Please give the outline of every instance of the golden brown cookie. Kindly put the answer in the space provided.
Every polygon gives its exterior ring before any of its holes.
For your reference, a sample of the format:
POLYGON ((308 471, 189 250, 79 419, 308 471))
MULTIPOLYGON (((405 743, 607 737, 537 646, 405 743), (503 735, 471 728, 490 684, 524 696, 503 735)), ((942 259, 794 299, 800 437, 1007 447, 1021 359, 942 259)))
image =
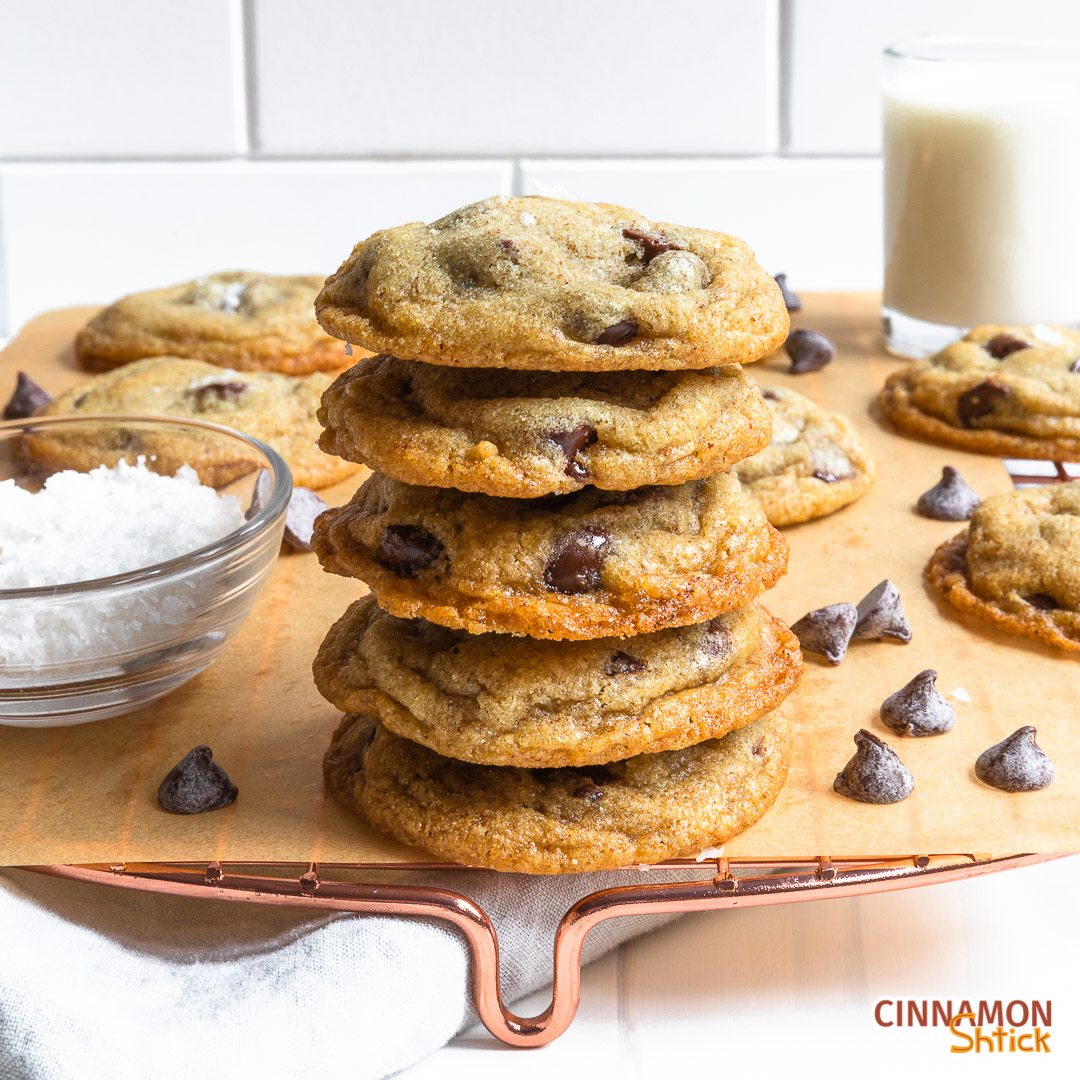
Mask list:
POLYGON ((767 448, 733 466, 745 491, 759 501, 772 525, 781 526, 802 522, 834 512, 861 497, 873 485, 876 469, 874 455, 847 418, 838 413, 825 411, 800 394, 785 388, 766 388, 764 395, 772 417, 772 438, 767 448))
POLYGON ((952 605, 1007 632, 1036 639, 1059 648, 1080 651, 1080 481, 1009 492, 987 498, 973 511, 969 528, 938 548, 925 570, 929 586, 952 605))
POLYGON ((281 277, 242 271, 215 273, 183 284, 127 295, 97 314, 77 336, 74 349, 79 363, 90 371, 104 371, 148 357, 177 355, 240 371, 265 371, 299 375, 315 371, 340 369, 350 362, 341 343, 323 333, 314 316, 313 302, 324 281, 319 275, 281 277))
POLYGON ((446 368, 384 356, 362 361, 340 376, 324 395, 319 418, 326 429, 319 443, 325 451, 365 464, 400 481, 507 497, 529 497, 577 491, 588 483, 605 489, 624 490, 652 484, 677 484, 718 473, 767 445, 770 428, 769 414, 755 381, 737 365, 697 372, 629 372, 569 373, 446 368))
POLYGON ((441 365, 570 371, 690 369, 757 360, 781 345, 788 331, 788 316, 779 288, 742 241, 720 233, 653 222, 624 207, 542 198, 496 196, 462 208, 429 225, 419 222, 381 231, 356 246, 341 268, 328 279, 315 304, 319 320, 329 333, 377 352, 441 365))
MULTIPOLYGON (((110 414, 157 415, 204 420, 239 430, 271 445, 287 462, 297 485, 313 488, 328 486, 357 471, 358 465, 322 452, 316 444, 320 430, 316 415, 321 394, 333 379, 333 374, 318 372, 302 377, 256 372, 240 373, 198 361, 171 357, 160 357, 135 362, 90 378, 59 396, 35 414, 41 416, 110 414)), ((36 459, 60 467, 80 468, 80 463, 96 464, 104 447, 93 439, 85 446, 74 435, 66 434, 64 438, 36 436, 31 449, 36 459)), ((157 454, 161 458, 205 466, 204 447, 146 434, 143 445, 125 446, 124 450, 157 454)), ((219 462, 224 477, 230 462, 219 462)))
POLYGON ((591 487, 566 496, 510 500, 443 489, 408 486, 375 473, 347 505, 327 511, 316 521, 313 543, 325 570, 366 581, 382 607, 399 617, 420 617, 456 629, 523 634, 538 638, 581 639, 630 635, 703 621, 746 604, 775 583, 787 567, 787 546, 756 502, 743 494, 733 473, 671 487, 640 488, 630 492, 607 492, 591 487))
POLYGON ((784 624, 755 603, 704 623, 623 639, 559 642, 492 634, 470 635, 421 620, 401 620, 381 611, 371 596, 354 603, 328 633, 313 664, 316 683, 324 697, 342 711, 371 713, 389 730, 448 757, 481 764, 544 767, 589 765, 682 747, 720 736, 779 706, 797 683, 803 666, 797 641, 784 624))
POLYGON ((534 770, 457 762, 390 733, 369 715, 346 714, 323 761, 327 787, 335 799, 374 828, 440 858, 507 871, 550 874, 606 870, 694 854, 725 841, 757 820, 773 804, 785 781, 790 760, 791 736, 787 720, 774 711, 725 736, 682 749, 636 756, 624 761, 594 767, 534 770))
POLYGON ((902 432, 947 443, 970 451, 1023 458, 1080 461, 1080 332, 1055 327, 984 325, 976 328, 932 357, 912 363, 889 377, 878 398, 883 412, 902 432))

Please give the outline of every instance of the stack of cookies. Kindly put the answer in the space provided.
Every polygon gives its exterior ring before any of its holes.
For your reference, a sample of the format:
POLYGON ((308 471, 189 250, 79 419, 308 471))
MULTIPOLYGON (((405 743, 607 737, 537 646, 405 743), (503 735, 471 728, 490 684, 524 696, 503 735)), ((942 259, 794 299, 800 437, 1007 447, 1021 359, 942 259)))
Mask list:
POLYGON ((791 732, 776 708, 798 683, 802 659, 792 633, 756 601, 786 571, 787 546, 730 467, 769 444, 771 415, 758 387, 740 367, 779 346, 789 325, 780 290, 741 241, 720 234, 649 221, 625 208, 537 198, 489 198, 441 219, 380 232, 358 246, 317 298, 316 310, 326 331, 378 353, 341 375, 322 397, 323 449, 377 470, 349 503, 318 518, 313 543, 325 570, 364 580, 374 595, 355 602, 329 632, 314 664, 317 687, 346 714, 325 757, 325 775, 333 796, 378 829, 442 857, 504 870, 550 873, 606 869, 701 852, 749 826, 772 804, 787 776, 791 732))

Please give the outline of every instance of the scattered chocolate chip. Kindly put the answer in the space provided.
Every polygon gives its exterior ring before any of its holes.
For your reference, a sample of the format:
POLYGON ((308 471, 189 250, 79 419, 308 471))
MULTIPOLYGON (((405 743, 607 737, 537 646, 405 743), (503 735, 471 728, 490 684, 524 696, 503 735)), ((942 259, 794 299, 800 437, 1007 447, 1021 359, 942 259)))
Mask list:
POLYGON ((618 650, 611 656, 606 665, 605 672, 609 676, 638 673, 645 670, 647 666, 646 661, 623 651, 618 650))
POLYGON ((3 412, 3 421, 16 420, 29 418, 37 410, 53 400, 53 395, 37 384, 24 372, 20 371, 17 375, 16 387, 3 412))
POLYGON ((1031 347, 1028 343, 1010 334, 997 334, 985 343, 984 348, 996 359, 1000 360, 1014 352, 1031 347))
POLYGON ((723 619, 715 618, 707 624, 706 631, 705 648, 707 653, 714 656, 720 656, 728 654, 731 650, 731 635, 723 619))
POLYGON ((626 345, 633 341, 637 334, 639 326, 634 319, 623 320, 604 329, 596 339, 596 344, 617 347, 626 345))
POLYGON ((851 637, 862 640, 879 640, 886 637, 894 638, 905 643, 911 641, 912 633, 904 613, 899 591, 893 583, 886 579, 869 592, 857 605, 857 621, 851 637))
POLYGON ((596 803, 604 797, 604 792, 602 788, 592 783, 586 783, 572 792, 572 797, 583 799, 590 803, 596 803))
POLYGON ((834 791, 846 798, 870 804, 888 804, 898 802, 910 795, 914 788, 913 777, 895 753, 884 741, 864 728, 855 734, 856 753, 834 780, 834 791))
POLYGON ((200 745, 193 748, 166 776, 159 787, 156 800, 163 809, 173 814, 190 815, 221 809, 233 803, 237 798, 238 790, 221 767, 212 760, 213 754, 208 746, 200 745))
POLYGON ((836 348, 829 339, 817 331, 806 329, 796 329, 790 333, 784 346, 792 362, 789 370, 791 374, 802 374, 819 370, 832 361, 836 354, 836 348))
POLYGON ((601 566, 611 539, 610 533, 603 528, 587 526, 563 535, 554 544, 552 554, 544 571, 544 584, 548 589, 565 594, 580 594, 595 591, 601 587, 601 566))
POLYGON ((849 603, 837 603, 811 611, 792 626, 791 630, 799 640, 804 650, 824 656, 833 664, 838 664, 843 660, 858 617, 855 606, 849 603))
POLYGON ((622 233, 623 237, 641 243, 644 249, 644 260, 646 264, 658 255, 669 250, 682 250, 679 246, 669 241, 663 236, 655 236, 630 228, 623 228, 622 233))
POLYGON ((353 354, 353 349, 351 344, 347 343, 345 345, 345 355, 351 357, 353 354))
POLYGON ((301 487, 295 487, 288 503, 283 539, 285 543, 297 550, 307 552, 312 550, 311 539, 315 520, 328 506, 314 491, 301 487))
POLYGON ((375 561, 402 578, 410 578, 431 566, 443 552, 443 545, 436 537, 426 530, 411 525, 392 525, 383 530, 375 555, 375 561))
POLYGON ((823 470, 815 470, 812 476, 821 481, 827 483, 836 483, 840 478, 833 473, 823 470))
POLYGON ((1050 759, 1035 741, 1036 729, 1032 726, 1023 726, 1006 738, 980 754, 975 763, 975 774, 983 783, 1006 792, 1035 791, 1046 787, 1054 780, 1055 770, 1050 759))
POLYGON ((786 308, 789 312, 801 310, 802 305, 801 300, 798 295, 788 288, 787 281, 785 272, 773 276, 780 289, 786 308))
POLYGON ((998 402, 1011 397, 1012 393, 1011 389, 1000 382, 991 379, 980 383, 959 395, 956 406, 958 418, 964 426, 971 426, 971 421, 991 413, 998 402))
POLYGON ((886 698, 880 707, 879 714, 882 723, 897 734, 914 737, 939 735, 952 730, 956 720, 955 710, 936 689, 937 672, 932 669, 926 669, 918 674, 900 689, 886 698))
POLYGON ((1061 606, 1052 595, 1043 593, 1024 595, 1023 599, 1029 604, 1039 610, 1048 611, 1057 609, 1061 606))
POLYGON ((779 401, 779 396, 775 391, 766 388, 762 390, 762 395, 765 400, 770 401, 779 401))
POLYGON ((571 430, 551 433, 546 436, 560 448, 568 459, 564 471, 572 479, 583 481, 588 477, 587 467, 575 458, 580 451, 596 442, 598 437, 597 430, 589 425, 582 425, 571 430))
POLYGON ((209 404, 216 402, 234 401, 247 390, 249 384, 239 381, 233 380, 205 384, 192 391, 198 408, 204 408, 209 404))
POLYGON ((952 521, 968 520, 974 510, 980 503, 979 497, 963 479, 955 468, 947 465, 943 467, 941 480, 933 487, 922 494, 917 501, 916 508, 917 512, 926 517, 937 520, 952 521))
POLYGON ((250 504, 245 514, 245 520, 250 520, 266 506, 273 491, 273 476, 270 470, 265 468, 260 470, 255 483, 250 504))

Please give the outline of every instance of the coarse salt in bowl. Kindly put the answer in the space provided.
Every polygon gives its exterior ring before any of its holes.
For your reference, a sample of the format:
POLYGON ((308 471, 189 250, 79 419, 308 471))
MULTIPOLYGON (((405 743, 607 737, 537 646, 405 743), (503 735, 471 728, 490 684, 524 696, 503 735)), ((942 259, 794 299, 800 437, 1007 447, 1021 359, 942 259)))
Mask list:
POLYGON ((0 424, 0 723, 32 727, 80 723, 130 711, 169 692, 214 661, 250 610, 277 557, 291 488, 289 468, 275 451, 249 436, 205 422, 126 417, 51 417, 0 424))

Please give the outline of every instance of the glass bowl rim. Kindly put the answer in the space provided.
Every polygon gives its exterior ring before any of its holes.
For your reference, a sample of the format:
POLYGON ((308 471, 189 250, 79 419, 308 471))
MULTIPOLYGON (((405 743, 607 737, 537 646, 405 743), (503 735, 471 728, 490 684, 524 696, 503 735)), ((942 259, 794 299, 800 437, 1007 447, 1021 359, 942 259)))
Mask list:
POLYGON ((1067 71, 1080 72, 1080 46, 1073 43, 1046 38, 950 35, 922 35, 903 38, 885 47, 882 54, 888 58, 929 65, 944 64, 993 68, 1014 67, 1018 69, 1060 72, 1067 71), (1015 49, 1033 48, 1046 50, 1053 58, 1043 62, 1027 58, 1012 60, 987 59, 976 56, 963 56, 949 57, 925 55, 927 49, 938 47, 950 48, 956 46, 994 46, 1015 49))
POLYGON ((0 601, 60 598, 91 595, 119 588, 166 580, 170 577, 185 574, 194 568, 242 547, 261 533, 285 511, 292 493, 292 476, 288 465, 279 453, 261 440, 232 428, 206 421, 149 414, 65 414, 0 422, 0 436, 43 427, 99 425, 104 422, 152 424, 159 427, 176 427, 199 428, 238 439, 263 454, 269 463, 274 482, 272 492, 265 505, 249 520, 223 537, 195 550, 159 563, 110 576, 54 585, 0 589, 0 601))

